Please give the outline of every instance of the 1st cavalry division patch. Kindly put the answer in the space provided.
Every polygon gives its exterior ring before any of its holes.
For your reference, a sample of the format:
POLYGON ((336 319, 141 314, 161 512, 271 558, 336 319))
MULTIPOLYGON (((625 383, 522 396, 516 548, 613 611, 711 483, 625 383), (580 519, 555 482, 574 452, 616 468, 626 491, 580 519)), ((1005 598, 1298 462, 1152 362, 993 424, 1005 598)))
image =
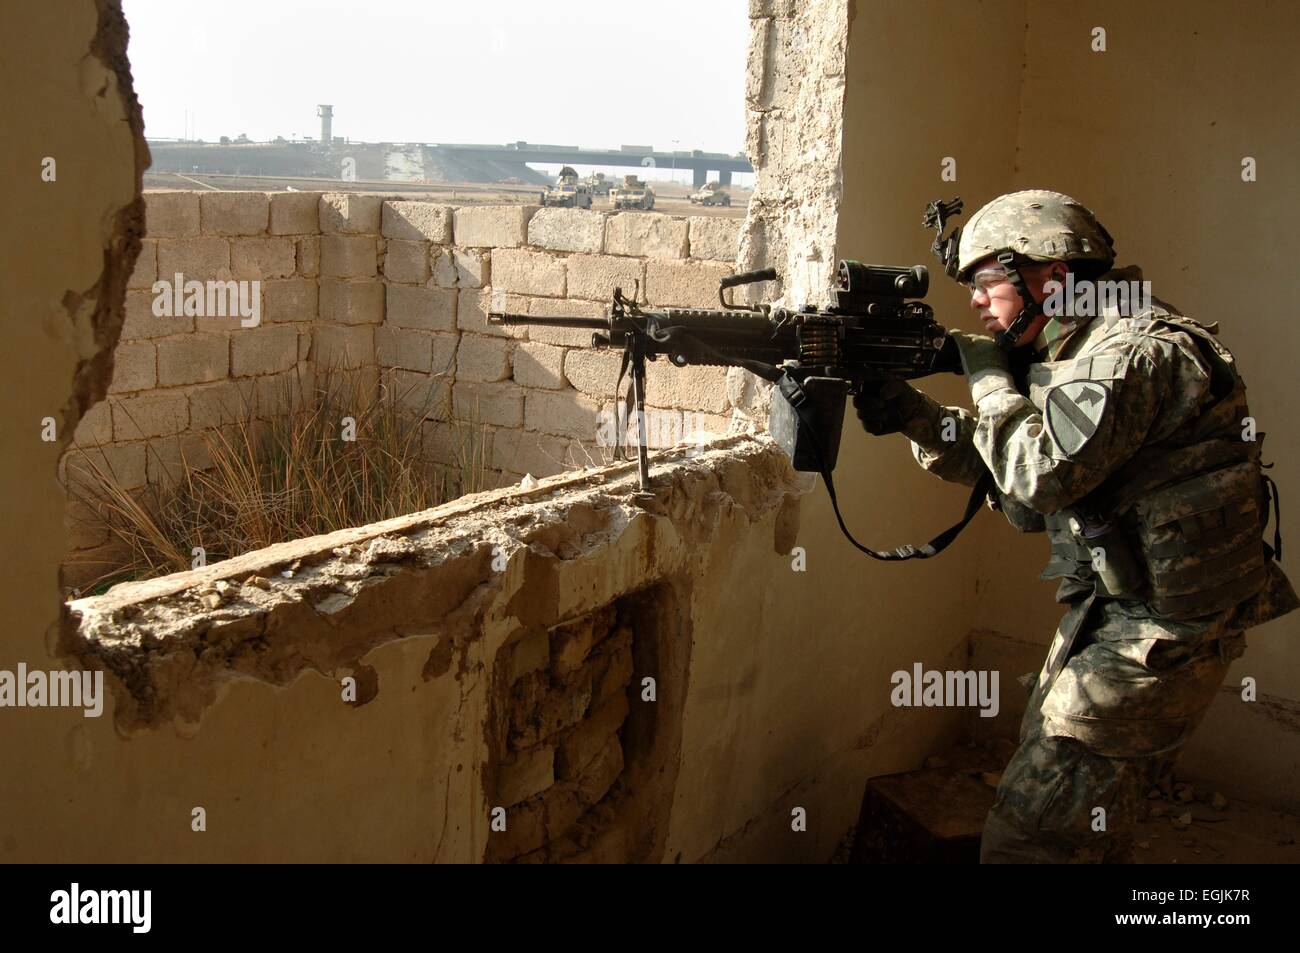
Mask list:
POLYGON ((1080 380, 1062 384, 1052 389, 1045 400, 1044 417, 1046 426, 1053 442, 1068 457, 1077 453, 1095 433, 1104 412, 1110 394, 1108 386, 1096 381, 1080 380))

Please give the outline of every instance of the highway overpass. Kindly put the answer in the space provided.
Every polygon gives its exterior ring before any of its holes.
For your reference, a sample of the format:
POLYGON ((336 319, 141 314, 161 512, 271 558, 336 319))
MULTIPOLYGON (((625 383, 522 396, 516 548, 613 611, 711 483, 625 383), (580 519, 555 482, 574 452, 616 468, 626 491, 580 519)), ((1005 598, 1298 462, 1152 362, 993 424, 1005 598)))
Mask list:
POLYGON ((696 186, 703 185, 714 172, 720 184, 730 184, 733 172, 753 172, 752 164, 742 155, 730 155, 693 150, 669 152, 657 151, 649 146, 624 145, 617 150, 605 150, 559 145, 515 142, 506 144, 425 144, 431 158, 450 160, 449 164, 473 166, 483 163, 496 166, 515 166, 526 163, 537 163, 624 167, 654 167, 662 169, 690 169, 696 186))

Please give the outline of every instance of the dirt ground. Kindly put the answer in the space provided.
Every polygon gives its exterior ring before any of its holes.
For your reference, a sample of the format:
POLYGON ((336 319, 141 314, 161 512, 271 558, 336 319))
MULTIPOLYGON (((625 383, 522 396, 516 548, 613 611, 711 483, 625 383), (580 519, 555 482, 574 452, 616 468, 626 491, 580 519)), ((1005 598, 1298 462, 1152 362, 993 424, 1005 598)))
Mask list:
MULTIPOLYGON (((537 204, 541 191, 540 186, 466 183, 440 183, 434 184, 379 180, 338 180, 315 177, 270 177, 168 172, 145 172, 144 189, 195 189, 278 191, 292 188, 301 191, 354 191, 410 194, 411 198, 467 204, 537 204)), ((695 187, 679 183, 653 182, 656 195, 655 211, 673 215, 693 215, 744 218, 751 193, 747 188, 727 187, 733 199, 731 207, 691 205, 687 197, 695 187)), ((595 197, 592 209, 612 211, 606 197, 595 197)))

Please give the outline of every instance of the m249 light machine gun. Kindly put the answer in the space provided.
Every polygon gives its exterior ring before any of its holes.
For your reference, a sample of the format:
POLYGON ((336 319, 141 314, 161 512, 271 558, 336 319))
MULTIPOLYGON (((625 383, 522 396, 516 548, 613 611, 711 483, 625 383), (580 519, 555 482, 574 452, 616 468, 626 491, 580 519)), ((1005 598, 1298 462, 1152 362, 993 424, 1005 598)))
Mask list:
MULTIPOLYGON (((500 325, 535 325, 593 329, 592 347, 623 349, 623 360, 615 386, 616 397, 624 375, 631 375, 626 405, 637 414, 640 487, 650 491, 645 422, 645 365, 661 356, 677 367, 693 365, 740 367, 774 384, 769 425, 773 438, 788 454, 796 470, 821 473, 843 532, 861 550, 880 559, 924 558, 940 551, 977 511, 983 492, 968 505, 966 518, 927 545, 877 553, 855 541, 840 517, 832 477, 839 449, 846 399, 877 381, 914 379, 941 372, 961 372, 959 353, 944 328, 934 321, 932 309, 920 300, 928 291, 928 270, 923 266, 893 267, 842 260, 827 309, 808 306, 798 310, 766 304, 736 305, 726 296, 729 288, 777 279, 774 268, 728 276, 719 282, 719 309, 669 308, 648 311, 615 287, 608 317, 536 317, 491 310, 488 321, 500 325)), ((621 417, 618 432, 625 432, 621 417)))

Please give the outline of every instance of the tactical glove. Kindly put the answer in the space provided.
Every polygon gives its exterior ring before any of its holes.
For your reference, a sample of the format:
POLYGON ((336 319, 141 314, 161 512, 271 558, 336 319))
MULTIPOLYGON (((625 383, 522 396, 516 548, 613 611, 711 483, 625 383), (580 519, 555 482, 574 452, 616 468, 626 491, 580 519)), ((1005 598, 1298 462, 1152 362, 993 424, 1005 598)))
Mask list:
POLYGON ((1001 349, 992 337, 960 331, 950 331, 949 336, 957 345, 973 399, 977 405, 982 398, 993 392, 1006 388, 1014 390, 1015 385, 1007 354, 1001 349))
POLYGON ((899 432, 920 410, 922 403, 921 394, 904 381, 897 380, 867 382, 860 393, 854 397, 854 406, 866 432, 878 436, 899 432))

